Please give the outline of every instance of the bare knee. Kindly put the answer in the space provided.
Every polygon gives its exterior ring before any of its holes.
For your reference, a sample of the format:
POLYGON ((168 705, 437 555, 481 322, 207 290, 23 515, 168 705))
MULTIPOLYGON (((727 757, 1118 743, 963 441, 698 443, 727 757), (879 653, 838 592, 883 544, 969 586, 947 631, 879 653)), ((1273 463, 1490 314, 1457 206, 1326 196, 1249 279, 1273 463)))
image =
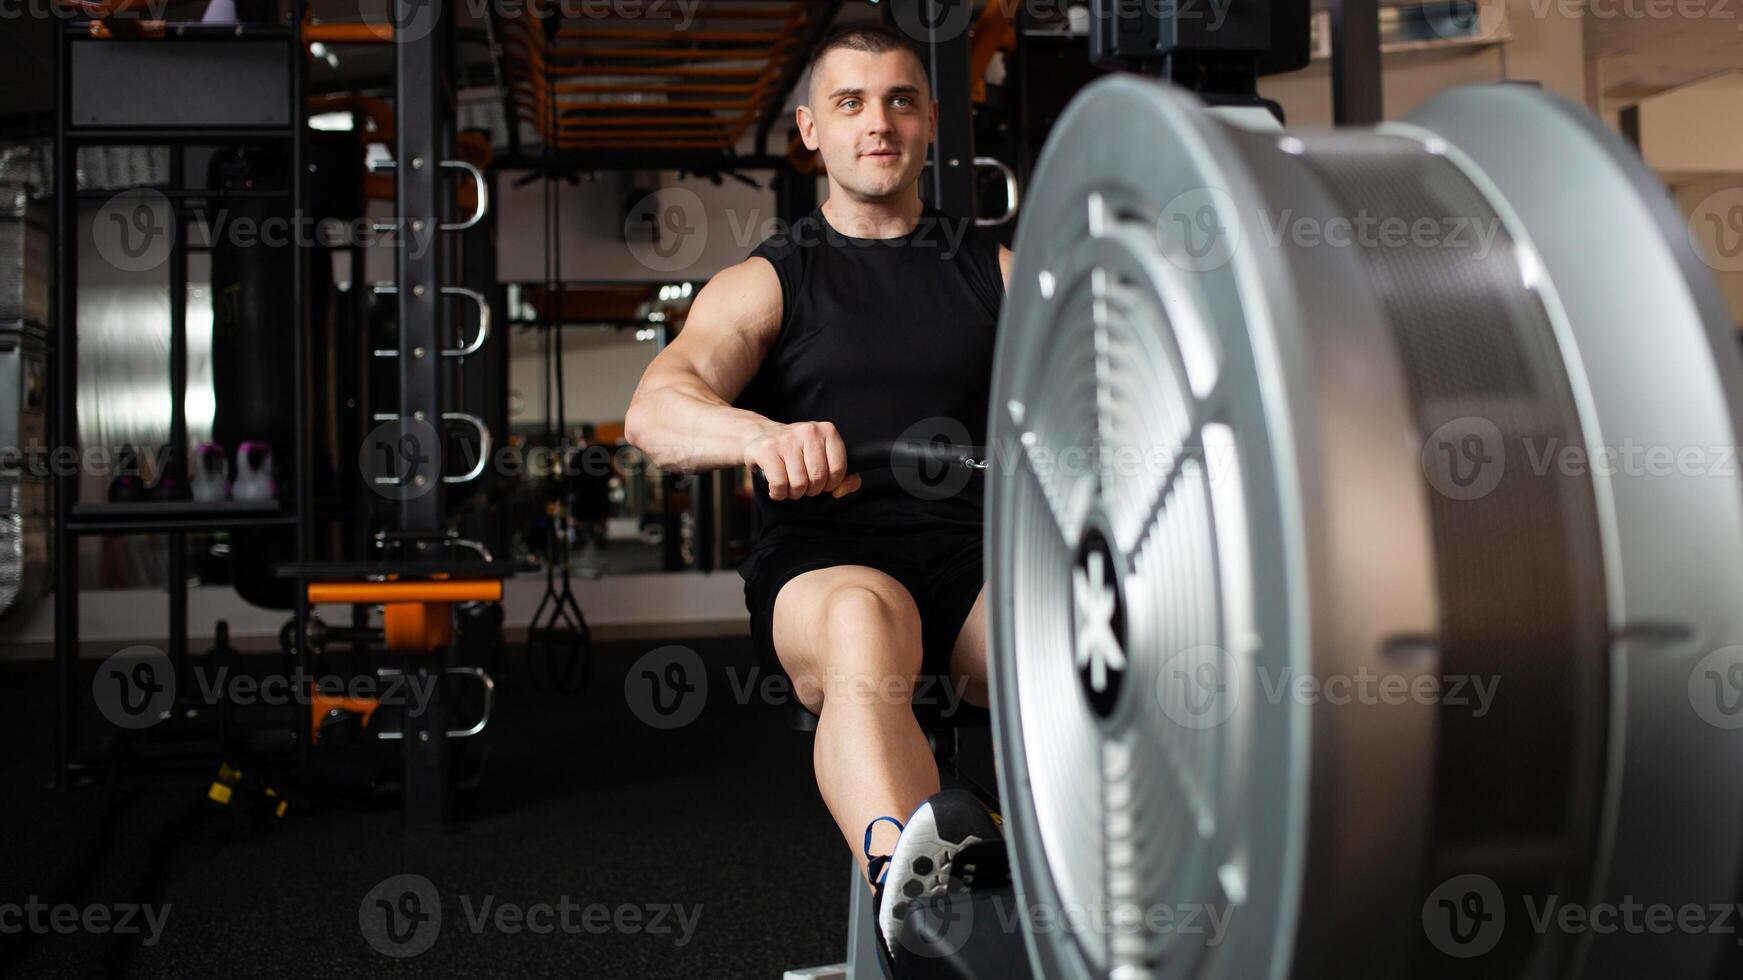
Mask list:
POLYGON ((841 585, 825 595, 819 608, 823 647, 839 669, 889 667, 902 667, 910 661, 914 671, 920 666, 920 617, 914 602, 900 586, 856 582, 841 585))
POLYGON ((922 660, 920 615, 912 598, 900 583, 875 569, 838 566, 798 576, 783 590, 776 603, 774 633, 776 649, 795 686, 797 697, 809 709, 820 714, 825 701, 907 700, 922 660))

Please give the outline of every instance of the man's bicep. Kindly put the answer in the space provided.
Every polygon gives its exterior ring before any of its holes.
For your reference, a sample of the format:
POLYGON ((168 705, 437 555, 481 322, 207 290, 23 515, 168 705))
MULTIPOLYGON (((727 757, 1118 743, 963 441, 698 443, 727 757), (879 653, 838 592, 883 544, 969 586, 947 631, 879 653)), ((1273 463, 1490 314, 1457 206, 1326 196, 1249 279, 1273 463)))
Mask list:
POLYGON ((725 403, 731 403, 748 386, 779 333, 782 302, 779 282, 772 265, 762 258, 751 258, 716 275, 698 294, 680 332, 655 361, 664 380, 680 375, 697 378, 725 403))

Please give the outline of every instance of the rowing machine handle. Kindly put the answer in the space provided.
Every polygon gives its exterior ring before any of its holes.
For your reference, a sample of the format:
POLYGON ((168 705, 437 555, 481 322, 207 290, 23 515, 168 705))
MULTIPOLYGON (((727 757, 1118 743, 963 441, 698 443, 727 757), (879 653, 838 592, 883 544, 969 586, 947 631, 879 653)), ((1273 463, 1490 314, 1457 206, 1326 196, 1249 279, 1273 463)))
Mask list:
POLYGON ((923 461, 952 466, 964 466, 974 469, 986 469, 984 450, 980 447, 931 443, 914 440, 876 440, 854 444, 848 447, 848 473, 891 468, 898 464, 917 465, 923 461))

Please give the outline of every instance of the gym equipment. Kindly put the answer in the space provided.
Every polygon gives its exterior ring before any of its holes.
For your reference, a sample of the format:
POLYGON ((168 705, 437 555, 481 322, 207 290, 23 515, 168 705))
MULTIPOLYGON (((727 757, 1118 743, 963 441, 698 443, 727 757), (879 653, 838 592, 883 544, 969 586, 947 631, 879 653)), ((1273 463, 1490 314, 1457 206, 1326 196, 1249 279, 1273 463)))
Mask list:
POLYGON ((138 502, 144 498, 144 488, 141 465, 137 449, 131 446, 122 446, 116 453, 116 475, 111 479, 107 492, 107 500, 112 503, 123 503, 138 502))
POLYGON ((0 458, 0 616, 31 601, 43 594, 47 573, 48 526, 51 518, 48 475, 40 457, 32 458, 33 450, 46 449, 47 363, 45 332, 39 324, 28 321, 0 322, 0 447, 11 450, 11 459, 0 458))
POLYGON ((285 368, 294 354, 294 336, 284 295, 290 287, 292 241, 285 235, 264 235, 256 231, 285 220, 285 202, 262 194, 263 189, 285 187, 289 181, 289 153, 234 146, 213 153, 206 180, 217 196, 211 236, 212 347, 211 356, 214 394, 213 442, 236 449, 240 472, 244 441, 255 440, 280 447, 293 444, 296 422, 284 410, 293 400, 292 378, 285 368))
MULTIPOLYGON (((591 630, 574 595, 572 584, 574 570, 568 540, 569 510, 562 473, 551 473, 541 490, 552 529, 546 540, 544 560, 545 586, 539 603, 529 620, 525 648, 530 677, 537 688, 573 693, 586 689, 592 678, 591 630)), ((559 226, 560 188, 555 177, 547 173, 543 178, 544 256, 546 268, 545 301, 540 304, 546 445, 554 448, 556 460, 568 460, 568 447, 562 330, 563 288, 559 226)))
POLYGON ((0 180, 0 323, 27 321, 41 327, 49 322, 51 249, 51 208, 47 199, 33 196, 29 184, 0 180))
POLYGON ((1743 495, 1717 449, 1670 475, 1629 471, 1625 449, 1737 446, 1743 385, 1732 324, 1671 200, 1633 152, 1585 112, 1532 86, 1498 85, 1445 92, 1403 120, 1367 129, 1282 134, 1227 125, 1185 91, 1117 76, 1086 88, 1053 132, 1026 200, 996 356, 988 497, 991 657, 1001 787, 1019 901, 1055 914, 1103 909, 1099 926, 1023 929, 1036 974, 1050 978, 1195 976, 1444 975, 1708 976, 1729 935, 1533 930, 1524 905, 1733 902, 1743 792, 1743 742, 1691 710, 1691 669, 1743 634, 1743 495), (1427 696, 1333 700, 1331 683, 1365 676, 1427 696), (1166 927, 1190 909, 1227 912, 1220 942, 1166 927), (1453 692, 1460 680, 1495 684, 1484 708, 1453 692), (1484 948, 1458 945, 1503 918, 1484 948))
POLYGON ((270 446, 263 442, 249 440, 242 443, 238 448, 236 480, 230 489, 233 499, 240 501, 269 502, 276 500, 277 494, 273 453, 270 446))
POLYGON ((217 502, 229 499, 232 487, 228 478, 228 462, 222 447, 212 443, 203 443, 195 449, 193 456, 191 487, 193 500, 205 503, 217 502))

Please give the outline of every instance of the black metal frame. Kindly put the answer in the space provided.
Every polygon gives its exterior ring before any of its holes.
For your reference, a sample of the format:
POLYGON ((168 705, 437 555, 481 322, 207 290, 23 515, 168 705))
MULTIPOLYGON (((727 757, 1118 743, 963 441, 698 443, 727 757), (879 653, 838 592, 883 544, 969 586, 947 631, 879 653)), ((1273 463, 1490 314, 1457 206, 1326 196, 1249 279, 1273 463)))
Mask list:
MULTIPOLYGON (((918 44, 939 109, 935 140, 931 150, 932 165, 923 179, 929 192, 927 196, 934 208, 953 218, 971 220, 977 215, 974 164, 972 81, 970 77, 970 39, 968 30, 942 31, 953 19, 949 16, 930 18, 916 13, 907 21, 924 25, 927 33, 918 44)), ((896 21, 895 5, 917 7, 932 3, 972 4, 970 0, 892 0, 885 8, 886 21, 896 21)))
POLYGON ((1370 125, 1380 122, 1384 116, 1378 0, 1329 0, 1333 118, 1334 125, 1370 125))
MULTIPOLYGON (((395 41, 395 162, 398 224, 400 228, 397 268, 399 394, 397 412, 403 430, 424 421, 440 431, 444 411, 441 367, 446 306, 441 297, 449 253, 439 228, 443 221, 441 161, 448 158, 452 139, 446 49, 451 18, 437 18, 436 30, 408 31, 395 41)), ((433 669, 438 680, 425 710, 405 713, 403 748, 403 810, 407 834, 439 833, 447 825, 449 809, 448 752, 443 678, 452 649, 403 657, 402 670, 427 678, 433 669)), ((439 535, 444 527, 446 495, 440 471, 426 474, 420 466, 407 477, 428 483, 400 501, 400 532, 439 535)), ((435 17, 439 8, 414 0, 394 0, 399 24, 412 24, 419 16, 435 17)))
MULTIPOLYGON (((172 220, 177 231, 169 260, 170 296, 171 473, 182 476, 188 456, 185 402, 188 201, 212 196, 210 192, 183 187, 185 146, 200 143, 287 140, 293 150, 290 188, 269 196, 289 197, 293 214, 305 210, 303 144, 306 138, 305 59, 301 52, 301 21, 306 0, 290 0, 290 27, 250 27, 248 37, 282 39, 288 48, 290 106, 288 127, 77 127, 72 124, 72 46, 90 38, 83 25, 69 25, 56 32, 56 295, 52 349, 55 383, 49 426, 53 445, 72 447, 78 442, 78 274, 81 243, 79 201, 105 196, 78 191, 76 176, 78 148, 111 143, 170 146, 172 220)), ((168 533, 172 550, 169 566, 170 658, 180 676, 187 659, 187 598, 186 535, 191 532, 244 527, 295 526, 297 562, 306 561, 311 507, 304 391, 308 358, 303 250, 293 248, 291 303, 295 335, 294 410, 298 422, 294 458, 298 481, 294 515, 247 507, 181 506, 148 517, 132 508, 79 503, 79 473, 62 473, 53 477, 54 523, 51 539, 54 591, 56 696, 52 786, 67 789, 78 769, 80 624, 78 540, 81 535, 168 533)), ((212 30, 189 26, 141 43, 199 43, 238 35, 239 29, 212 30)), ((299 580, 295 608, 299 632, 307 623, 306 589, 299 580)), ((307 745, 308 713, 295 711, 300 744, 307 745)))
POLYGON ((812 19, 804 31, 799 50, 805 52, 805 56, 792 58, 783 71, 771 101, 759 120, 756 132, 756 146, 763 155, 769 154, 769 135, 783 115, 786 102, 800 78, 808 67, 813 49, 831 27, 843 4, 841 0, 827 0, 814 4, 808 15, 812 19))

